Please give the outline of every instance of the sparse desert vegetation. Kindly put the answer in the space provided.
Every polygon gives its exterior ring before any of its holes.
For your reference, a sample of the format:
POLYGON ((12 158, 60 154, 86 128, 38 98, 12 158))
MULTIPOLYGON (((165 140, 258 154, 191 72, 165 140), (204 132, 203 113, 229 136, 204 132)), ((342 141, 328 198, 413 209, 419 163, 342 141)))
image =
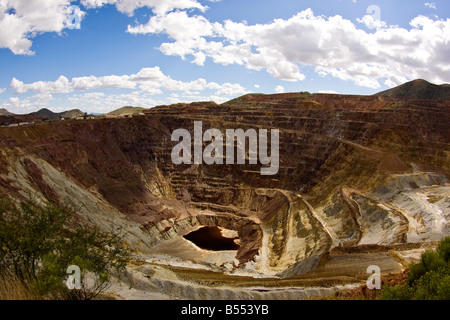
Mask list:
POLYGON ((411 265, 409 273, 405 283, 392 286, 388 284, 382 287, 381 295, 381 299, 390 300, 450 300, 450 237, 446 237, 439 245, 436 251, 428 250, 422 254, 420 262, 411 265))
POLYGON ((28 202, 18 204, 8 200, 4 199, 0 202, 0 299, 26 300, 31 299, 93 299, 103 292, 109 283, 111 273, 118 275, 124 272, 128 257, 127 251, 123 249, 120 238, 116 235, 99 232, 95 227, 86 227, 79 225, 73 217, 73 211, 67 207, 61 207, 51 203, 39 204, 28 202), (68 277, 67 268, 73 265, 78 266, 81 272, 80 277, 80 287, 69 289, 66 283, 68 277))

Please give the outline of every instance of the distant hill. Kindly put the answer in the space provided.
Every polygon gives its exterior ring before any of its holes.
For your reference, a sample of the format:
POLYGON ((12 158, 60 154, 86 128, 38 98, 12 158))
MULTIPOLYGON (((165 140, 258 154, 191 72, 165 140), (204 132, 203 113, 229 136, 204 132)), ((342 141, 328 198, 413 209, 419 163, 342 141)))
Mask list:
POLYGON ((143 112, 145 109, 141 107, 138 107, 126 106, 119 109, 109 112, 108 115, 114 115, 118 116, 122 115, 137 114, 143 112))
POLYGON ((0 111, 0 116, 5 116, 14 115, 14 114, 3 108, 1 108, 0 111))
POLYGON ((45 108, 35 112, 29 114, 38 117, 36 118, 43 119, 58 119, 60 118, 60 114, 59 113, 55 113, 51 111, 48 109, 45 108))
POLYGON ((85 113, 78 109, 74 109, 72 110, 71 110, 60 113, 60 116, 63 118, 70 119, 75 118, 82 117, 86 114, 85 113))
POLYGON ((381 92, 375 95, 388 97, 393 98, 406 98, 429 99, 446 100, 450 100, 450 84, 436 85, 422 79, 418 79, 404 84, 394 88, 381 92))
POLYGON ((35 112, 31 113, 28 115, 34 116, 39 119, 51 119, 49 120, 56 119, 64 118, 66 119, 70 119, 80 117, 84 117, 85 113, 78 109, 75 109, 58 113, 53 112, 50 110, 45 108, 35 112))

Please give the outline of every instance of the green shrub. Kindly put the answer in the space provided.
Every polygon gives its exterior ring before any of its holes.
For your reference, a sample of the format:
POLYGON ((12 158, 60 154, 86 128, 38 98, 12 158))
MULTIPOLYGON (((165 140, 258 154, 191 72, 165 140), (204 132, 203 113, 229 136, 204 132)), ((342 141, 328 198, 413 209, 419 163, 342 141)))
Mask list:
POLYGON ((420 262, 416 264, 411 265, 408 276, 408 280, 405 284, 399 285, 393 287, 388 285, 383 286, 381 294, 381 299, 392 300, 450 300, 450 265, 449 261, 450 253, 450 236, 441 241, 436 251, 427 251, 422 254, 420 262))
POLYGON ((124 274, 126 265, 129 255, 122 247, 122 242, 120 237, 114 234, 101 233, 98 229, 84 227, 76 224, 72 218, 72 209, 65 207, 61 207, 48 203, 41 206, 31 202, 15 205, 8 201, 0 201, 0 275, 7 276, 13 276, 45 298, 80 299, 91 299, 98 295, 108 286, 111 272, 120 275, 124 274), (81 271, 81 289, 69 290, 65 282, 68 276, 67 269, 71 264, 79 267, 81 271))
POLYGON ((450 300, 450 276, 447 270, 443 270, 435 270, 429 271, 423 276, 414 283, 415 292, 414 293, 413 299, 418 300, 450 300))
POLYGON ((384 300, 411 300, 412 294, 413 294, 412 290, 408 285, 405 284, 403 285, 392 286, 388 285, 382 287, 381 298, 384 300))
POLYGON ((437 252, 440 258, 446 262, 447 262, 447 267, 450 262, 450 237, 448 237, 441 241, 438 247, 437 252))

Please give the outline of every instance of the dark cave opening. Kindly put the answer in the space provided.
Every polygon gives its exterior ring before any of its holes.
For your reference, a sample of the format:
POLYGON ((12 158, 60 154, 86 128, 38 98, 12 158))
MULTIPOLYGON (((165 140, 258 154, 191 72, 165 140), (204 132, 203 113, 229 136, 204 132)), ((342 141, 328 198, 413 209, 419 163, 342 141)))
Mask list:
POLYGON ((190 241, 202 249, 206 250, 215 251, 238 250, 240 246, 234 241, 239 237, 231 238, 224 237, 220 228, 216 226, 207 226, 199 229, 188 234, 183 237, 190 241))

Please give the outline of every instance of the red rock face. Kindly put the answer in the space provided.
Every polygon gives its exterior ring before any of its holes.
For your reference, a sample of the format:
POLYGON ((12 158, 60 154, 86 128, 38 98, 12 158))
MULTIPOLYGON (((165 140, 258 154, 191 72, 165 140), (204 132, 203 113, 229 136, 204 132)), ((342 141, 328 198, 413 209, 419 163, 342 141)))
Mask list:
MULTIPOLYGON (((177 228, 177 223, 190 216, 198 216, 204 225, 215 225, 239 231, 241 241, 238 256, 242 263, 253 259, 263 244, 260 222, 283 226, 279 208, 287 208, 290 202, 282 195, 281 191, 301 194, 315 208, 331 197, 342 204, 341 213, 350 211, 348 202, 339 195, 342 187, 350 187, 365 192, 386 180, 390 175, 416 171, 440 173, 447 177, 450 173, 450 101, 393 99, 374 96, 311 95, 306 93, 276 95, 248 95, 221 105, 210 103, 183 104, 157 107, 146 111, 145 115, 126 119, 104 119, 57 122, 24 127, 0 129, 0 148, 10 153, 31 154, 46 161, 66 174, 88 190, 94 188, 114 207, 147 230, 164 221, 171 221, 164 230, 160 230, 162 236, 177 228), (280 129, 280 169, 276 176, 260 176, 260 165, 174 165, 171 160, 171 150, 177 144, 171 141, 171 133, 177 129, 184 128, 192 132, 195 121, 203 121, 203 130, 218 128, 223 132, 227 129, 280 129), (272 195, 258 195, 252 190, 273 189, 272 195), (198 212, 209 211, 205 216, 198 212)), ((53 201, 58 201, 55 190, 41 178, 38 166, 30 160, 25 164, 30 179, 36 188, 53 201)), ((20 196, 14 182, 7 178, 9 158, 3 155, 0 164, 0 188, 5 193, 20 196)), ((354 218, 344 218, 349 228, 355 228, 354 218)), ((298 233, 307 232, 299 227, 298 233)))

